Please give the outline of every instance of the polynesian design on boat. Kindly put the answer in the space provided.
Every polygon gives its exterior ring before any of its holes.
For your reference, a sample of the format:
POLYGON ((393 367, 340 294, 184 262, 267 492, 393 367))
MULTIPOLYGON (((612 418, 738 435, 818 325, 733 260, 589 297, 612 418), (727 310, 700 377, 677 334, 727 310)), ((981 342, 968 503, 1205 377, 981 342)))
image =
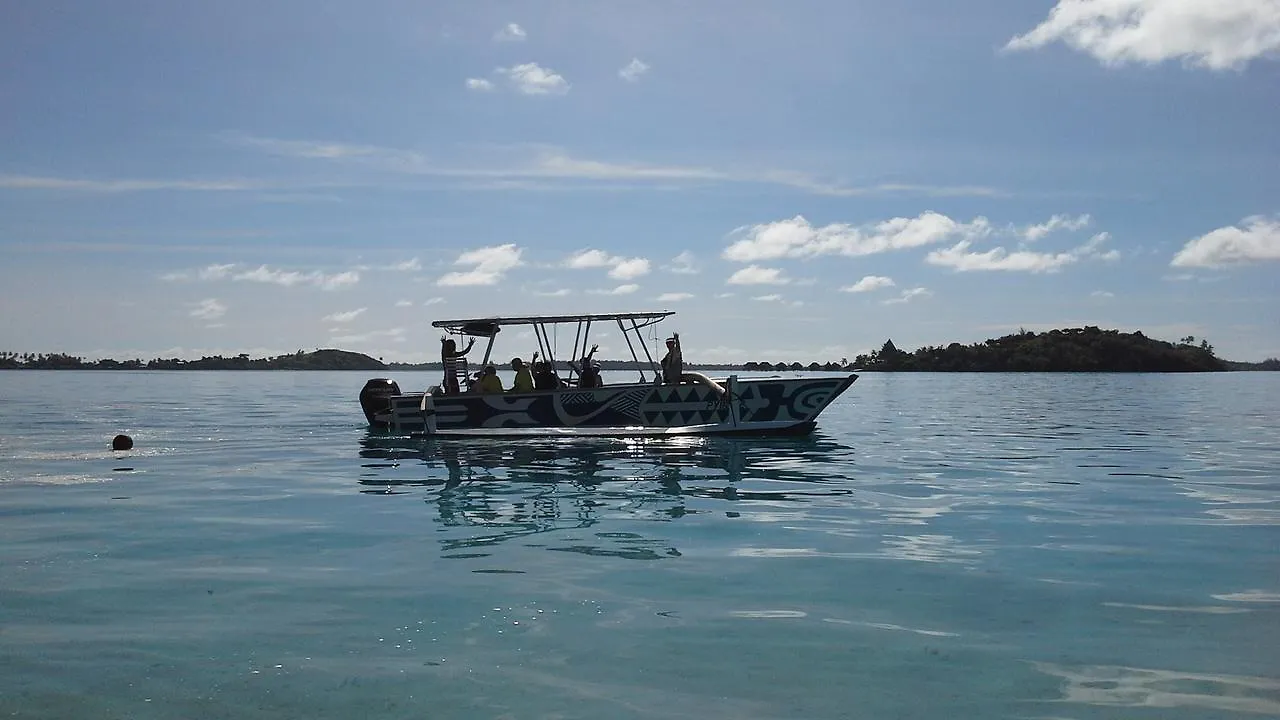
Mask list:
POLYGON ((614 436, 657 436, 699 434, 804 434, 814 429, 818 415, 857 380, 854 373, 827 374, 817 377, 761 377, 713 379, 699 372, 668 371, 652 358, 641 330, 673 314, 668 312, 593 315, 486 318, 434 322, 435 326, 457 334, 488 337, 483 363, 488 364, 494 339, 503 326, 533 325, 540 351, 554 369, 565 369, 569 381, 548 389, 525 392, 482 393, 472 391, 444 394, 439 385, 417 393, 402 393, 394 382, 381 378, 368 381, 360 399, 371 426, 396 433, 449 436, 607 435, 614 436), (557 368, 547 328, 555 324, 576 323, 578 327, 573 350, 574 358, 585 347, 592 323, 615 320, 633 354, 633 365, 639 366, 639 382, 577 387, 583 380, 582 365, 566 363, 557 368), (646 376, 645 365, 655 375, 651 381, 646 376))

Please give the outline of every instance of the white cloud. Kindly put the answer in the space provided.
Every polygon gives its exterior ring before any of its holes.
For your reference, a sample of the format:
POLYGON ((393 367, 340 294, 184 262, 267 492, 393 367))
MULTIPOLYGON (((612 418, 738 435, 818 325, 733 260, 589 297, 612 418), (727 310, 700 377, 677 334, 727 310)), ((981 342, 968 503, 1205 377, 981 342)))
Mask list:
POLYGON ((1092 292, 1091 291, 1090 296, 1096 298, 1104 299, 1115 298, 1114 293, 1108 291, 1100 290, 1096 290, 1092 292))
POLYGON ((563 95, 569 92, 571 86, 565 78, 549 68, 543 68, 534 62, 530 62, 506 68, 498 68, 495 72, 507 78, 510 83, 518 92, 528 95, 563 95))
POLYGON ((786 284, 790 282, 782 273, 781 269, 751 265, 734 273, 727 279, 727 284, 786 284))
POLYGON ((633 58, 629 63, 618 71, 618 76, 628 82, 636 82, 645 74, 649 71, 650 66, 637 58, 633 58))
POLYGON ((620 280, 633 279, 649 273, 651 266, 649 259, 638 257, 631 258, 612 255, 604 251, 596 249, 584 249, 574 253, 563 261, 564 266, 572 269, 609 268, 608 276, 620 280))
POLYGON ((593 294, 612 295, 625 295, 635 293, 641 287, 637 284, 624 284, 607 290, 596 290, 588 291, 593 294))
POLYGON ((326 290, 331 290, 353 285, 358 284, 360 277, 359 273, 354 271, 347 271, 341 273, 326 275, 322 273, 317 273, 313 281, 316 286, 326 290))
POLYGON ((723 251, 725 259, 743 262, 789 257, 804 258, 826 255, 862 256, 937 243, 955 237, 976 237, 990 233, 990 224, 981 216, 968 223, 960 223, 937 212, 926 212, 914 218, 895 218, 872 225, 861 227, 840 223, 815 228, 802 216, 776 222, 739 228, 730 235, 738 238, 723 251))
MULTIPOLYGON (((302 285, 312 285, 323 289, 330 290, 357 284, 361 278, 357 271, 351 271, 329 274, 318 271, 303 272, 273 269, 265 265, 252 269, 236 272, 230 276, 232 280, 274 284, 286 287, 292 287, 302 285)), ((226 276, 224 272, 219 278, 226 276)))
POLYGON ((412 307, 414 305, 413 301, 405 299, 395 301, 394 306, 400 308, 412 307))
POLYGON ((232 279, 239 281, 247 281, 276 284, 289 287, 305 282, 307 274, 295 271, 273 270, 264 265, 252 270, 242 271, 234 275, 232 279))
POLYGON ((1217 229, 1187 242, 1171 261, 1171 265, 1177 267, 1218 267, 1262 261, 1280 260, 1280 218, 1269 218, 1261 216, 1252 216, 1244 220, 1240 226, 1229 226, 1217 229))
POLYGON ((931 296, 932 292, 923 287, 918 287, 903 291, 899 297, 885 300, 881 302, 886 305, 895 304, 905 304, 917 298, 926 298, 931 296))
POLYGON ((694 294, 683 292, 673 292, 669 293, 663 293, 656 298, 660 302, 678 302, 692 299, 696 296, 694 294))
POLYGON ((1055 214, 1046 222, 1028 226, 1019 232, 1025 240, 1033 242, 1038 240, 1057 230, 1075 231, 1088 226, 1091 221, 1090 215, 1086 214, 1073 218, 1067 215, 1055 214))
POLYGON ((1280 48, 1280 3, 1276 0, 1059 0, 1045 20, 1032 30, 1009 41, 1005 50, 1031 50, 1059 41, 1108 65, 1121 65, 1130 62, 1152 64, 1178 58, 1189 64, 1216 70, 1241 68, 1254 59, 1275 54, 1280 48))
POLYGON ((195 271, 194 275, 188 271, 177 271, 160 275, 162 280, 173 282, 183 282, 195 279, 206 281, 220 280, 230 277, 236 266, 235 264, 213 264, 195 271))
POLYGON ((93 180, 55 177, 0 174, 0 188, 23 190, 49 190, 111 193, 165 191, 191 191, 230 192, 272 189, 270 185, 259 181, 239 180, 182 180, 178 179, 156 180, 121 179, 93 180))
POLYGON ((1068 252, 1056 253, 1044 253, 1028 251, 1018 251, 1010 252, 1000 246, 984 252, 970 251, 971 241, 964 240, 949 248, 930 252, 926 257, 926 263, 952 268, 958 271, 1023 271, 1035 273, 1046 272, 1054 272, 1079 260, 1076 256, 1068 252))
POLYGON ((194 309, 188 314, 192 317, 203 320, 210 321, 218 319, 225 315, 227 307, 216 299, 212 298, 207 298, 196 303, 194 309))
POLYGON ((559 289, 547 291, 537 290, 532 291, 533 294, 540 297, 562 297, 570 295, 572 291, 566 288, 559 288, 559 289))
POLYGON ((455 261, 455 265, 473 265, 472 270, 447 273, 436 282, 441 286, 457 286, 494 285, 502 279, 507 271, 522 264, 521 259, 522 250, 514 244, 509 243, 501 245, 484 247, 462 253, 455 261))
POLYGON ((859 281, 852 285, 840 288, 840 291, 854 293, 868 292, 876 290, 895 286, 895 282, 890 277, 869 275, 862 278, 859 281))
POLYGON ((359 271, 351 271, 329 274, 318 271, 301 272, 273 269, 265 264, 253 269, 237 270, 239 266, 235 264, 213 264, 193 272, 181 271, 164 274, 160 278, 167 281, 187 281, 191 280, 212 281, 226 280, 256 282, 291 287, 303 285, 309 285, 329 290, 356 284, 360 281, 359 271))
POLYGON ((1020 250, 1011 252, 1002 247, 993 248, 984 252, 971 251, 971 240, 963 240, 949 248, 931 251, 925 258, 927 263, 952 268, 957 271, 1002 271, 1044 273, 1052 273, 1084 259, 1115 260, 1120 256, 1117 250, 1103 252, 1099 249, 1110 237, 1108 233, 1103 232, 1095 235, 1083 245, 1068 251, 1055 253, 1020 250))
POLYGON ((1072 251, 1082 258, 1088 258, 1109 261, 1113 261, 1120 258, 1120 252, 1114 249, 1104 252, 1100 251, 1101 246, 1110 240, 1111 234, 1104 231, 1094 235, 1082 246, 1072 251))
POLYGON ((754 296, 752 299, 757 301, 768 302, 776 302, 781 300, 782 296, 779 294, 769 294, 767 295, 754 296))
POLYGON ((527 39, 527 32, 518 23, 508 23, 494 34, 493 40, 497 42, 518 42, 527 39))
POLYGON ((329 161, 365 164, 401 172, 421 172, 430 166, 425 156, 420 151, 371 145, 328 141, 294 140, 236 135, 229 135, 226 139, 231 143, 256 149, 271 155, 329 161))
POLYGON ((641 258, 628 258, 620 262, 608 273, 610 277, 621 280, 631 279, 645 275, 650 272, 650 263, 647 259, 641 258))
MULTIPOLYGON (((709 167, 593 160, 574 157, 561 148, 536 144, 520 146, 529 155, 493 165, 474 164, 455 166, 430 161, 422 152, 408 149, 343 143, 234 136, 229 141, 277 155, 359 164, 392 173, 445 177, 469 181, 471 189, 547 189, 547 180, 645 183, 644 187, 670 187, 672 183, 732 183, 782 187, 814 195, 845 197, 893 194, 900 195, 1003 197, 1007 194, 996 189, 978 186, 943 186, 896 184, 849 186, 818 179, 806 173, 788 170, 728 170, 709 167)), ((4 187, 4 176, 0 176, 0 188, 4 187)))
POLYGON ((408 260, 391 264, 387 269, 394 271, 407 272, 412 272, 421 270, 422 266, 418 258, 415 257, 408 260))
POLYGON ((493 82, 487 79, 481 78, 467 78, 465 82, 467 89, 484 92, 495 90, 495 86, 493 82))
POLYGON ((201 269, 197 272, 197 277, 201 280, 217 280, 229 277, 236 266, 233 264, 214 264, 201 269))
POLYGON ((425 306, 430 306, 443 303, 446 301, 443 297, 432 297, 421 303, 425 306))
POLYGON ((664 268, 673 273, 680 274, 697 274, 699 271, 695 263, 695 257, 690 251, 683 251, 672 259, 670 264, 664 268))
POLYGON ((368 309, 363 307, 358 309, 350 311, 333 313, 322 318, 324 321, 336 323, 345 323, 350 322, 358 317, 368 309))
POLYGON ((615 261, 615 257, 601 250, 593 249, 585 249, 576 252, 564 261, 564 265, 569 268, 578 269, 605 267, 612 265, 615 261))
POLYGON ((696 166, 666 166, 641 163, 611 162, 574 158, 558 148, 541 147, 533 161, 533 166, 522 176, 529 177, 548 177, 595 180, 652 181, 695 180, 726 180, 731 179, 720 171, 696 166))

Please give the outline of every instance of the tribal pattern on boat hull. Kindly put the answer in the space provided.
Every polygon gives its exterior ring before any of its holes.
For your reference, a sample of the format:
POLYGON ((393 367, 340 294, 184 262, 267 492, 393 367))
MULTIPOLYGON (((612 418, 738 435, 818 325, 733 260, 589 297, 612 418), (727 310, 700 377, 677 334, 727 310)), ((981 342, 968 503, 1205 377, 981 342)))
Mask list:
POLYGON ((749 430, 753 427, 811 426, 818 414, 855 381, 856 375, 831 377, 743 379, 718 387, 700 382, 675 385, 627 384, 593 389, 567 389, 527 393, 432 395, 424 415, 422 393, 393 396, 387 425, 395 432, 407 433, 486 428, 593 428, 623 427, 676 428, 695 426, 718 426, 720 431, 749 430))

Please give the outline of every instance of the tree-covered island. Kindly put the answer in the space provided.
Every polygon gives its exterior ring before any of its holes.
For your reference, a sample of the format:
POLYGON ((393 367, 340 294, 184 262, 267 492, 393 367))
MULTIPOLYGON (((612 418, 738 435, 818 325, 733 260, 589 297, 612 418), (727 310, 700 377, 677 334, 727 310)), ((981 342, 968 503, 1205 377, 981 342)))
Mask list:
POLYGON ((137 359, 120 361, 111 359, 91 360, 59 353, 47 354, 0 352, 0 369, 107 370, 366 370, 370 371, 387 369, 387 365, 379 360, 364 354, 332 349, 309 352, 299 350, 295 353, 268 358, 254 359, 245 354, 230 357, 207 356, 198 360, 168 359, 160 358, 144 361, 137 359))
POLYGON ((1175 343, 1148 338, 1140 332, 1126 333, 1089 326, 1083 328, 1059 329, 1041 333, 1026 331, 969 345, 930 346, 907 352, 897 349, 889 339, 879 351, 855 359, 855 364, 868 370, 950 372, 1196 372, 1229 370, 1229 363, 1215 356, 1213 346, 1204 340, 1198 342, 1194 336, 1188 336, 1175 343))
MULTIPOLYGON (((1234 370, 1280 370, 1280 359, 1272 358, 1259 363, 1232 362, 1218 358, 1209 342, 1188 336, 1175 343, 1153 339, 1139 332, 1126 333, 1090 326, 1082 328, 1058 329, 1040 333, 1025 331, 968 345, 926 346, 911 352, 899 350, 890 339, 877 351, 838 361, 753 361, 742 363, 700 364, 692 357, 691 367, 728 370, 791 370, 961 372, 1196 372, 1234 370)), ((411 370, 439 370, 439 362, 415 363, 387 363, 364 354, 332 349, 327 349, 256 359, 244 354, 231 357, 214 356, 193 360, 169 359, 137 360, 89 360, 61 353, 47 354, 0 352, 0 369, 111 370, 358 370, 362 371, 411 370)), ((604 370, 635 369, 635 362, 602 360, 604 370)))

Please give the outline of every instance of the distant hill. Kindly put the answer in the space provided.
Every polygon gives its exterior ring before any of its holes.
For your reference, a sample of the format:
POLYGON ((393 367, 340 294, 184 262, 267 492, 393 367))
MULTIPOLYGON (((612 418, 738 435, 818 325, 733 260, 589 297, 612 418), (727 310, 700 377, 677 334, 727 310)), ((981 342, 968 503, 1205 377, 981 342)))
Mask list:
POLYGON ((969 345, 954 343, 946 346, 924 347, 910 353, 897 349, 889 339, 880 351, 856 358, 855 364, 867 370, 900 371, 959 371, 982 372, 1020 371, 1063 372, 1195 372, 1228 370, 1228 363, 1214 356, 1213 347, 1203 340, 1198 345, 1194 337, 1183 338, 1177 344, 1145 337, 1141 332, 1125 333, 1088 326, 1037 333, 1026 331, 969 345))
POLYGON ((1226 361, 1227 366, 1229 370, 1240 371, 1280 371, 1280 359, 1274 358, 1270 358, 1261 362, 1252 363, 1248 362, 1226 361))
POLYGON ((323 349, 308 353, 301 353, 290 356, 282 356, 268 360, 269 369, 300 370, 318 369, 327 370, 386 370, 386 364, 374 358, 364 354, 334 349, 323 349))
MULTIPOLYGON (((834 371, 1021 372, 1191 372, 1233 370, 1280 370, 1280 360, 1272 358, 1259 363, 1229 362, 1216 357, 1212 344, 1189 336, 1174 343, 1148 338, 1140 332, 1125 333, 1088 326, 1037 333, 1025 331, 973 344, 923 347, 912 352, 901 351, 889 339, 880 350, 837 362, 760 362, 699 364, 694 355, 685 367, 707 370, 788 371, 834 371)), ((0 369, 163 370, 356 370, 369 372, 440 370, 440 362, 408 363, 386 363, 364 354, 334 349, 326 349, 252 360, 246 353, 231 357, 214 356, 189 361, 177 359, 87 361, 70 355, 0 352, 0 369)), ((604 370, 650 369, 647 363, 617 360, 601 360, 604 370)))
POLYGON ((71 369, 94 370, 351 370, 382 371, 388 367, 382 362, 365 354, 333 349, 324 349, 308 353, 300 350, 295 353, 271 358, 252 359, 246 354, 229 357, 218 356, 204 357, 198 360, 164 359, 119 361, 110 359, 86 361, 78 357, 62 354, 32 354, 0 353, 0 369, 71 369))

